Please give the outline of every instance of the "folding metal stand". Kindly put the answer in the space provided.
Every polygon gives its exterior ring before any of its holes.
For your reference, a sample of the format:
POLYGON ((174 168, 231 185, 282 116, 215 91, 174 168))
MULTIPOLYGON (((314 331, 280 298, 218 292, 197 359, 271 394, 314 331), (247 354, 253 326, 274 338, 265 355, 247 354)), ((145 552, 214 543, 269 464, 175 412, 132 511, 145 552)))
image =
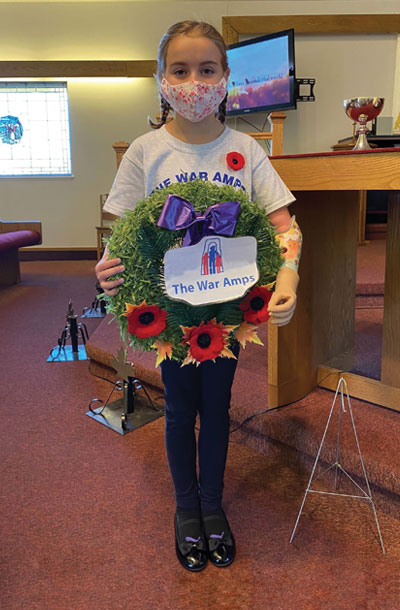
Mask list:
POLYGON ((346 381, 342 376, 339 380, 329 416, 318 452, 296 521, 290 540, 292 542, 305 502, 308 493, 315 493, 364 499, 370 502, 374 515, 382 551, 385 555, 385 549, 376 512, 375 506, 372 497, 369 483, 363 460, 361 453, 355 425, 346 381), (344 469, 340 463, 340 440, 341 418, 342 411, 346 414, 343 392, 344 387, 346 392, 349 411, 360 460, 368 492, 367 494, 358 484, 344 469), (339 416, 337 440, 336 459, 335 463, 330 466, 314 479, 313 478, 319 459, 339 391, 340 391, 340 397, 339 416), (332 468, 335 468, 335 479, 334 486, 335 492, 330 492, 311 489, 311 483, 321 477, 332 468), (336 492, 337 486, 338 470, 344 473, 353 484, 361 491, 363 495, 354 495, 336 492))

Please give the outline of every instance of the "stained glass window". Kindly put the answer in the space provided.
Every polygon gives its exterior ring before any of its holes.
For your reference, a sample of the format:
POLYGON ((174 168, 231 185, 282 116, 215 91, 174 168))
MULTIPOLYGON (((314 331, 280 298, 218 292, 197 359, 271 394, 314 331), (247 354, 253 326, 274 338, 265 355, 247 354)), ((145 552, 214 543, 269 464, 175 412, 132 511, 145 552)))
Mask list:
POLYGON ((0 82, 0 176, 65 176, 72 175, 71 164, 71 152, 67 86, 66 82, 0 82))

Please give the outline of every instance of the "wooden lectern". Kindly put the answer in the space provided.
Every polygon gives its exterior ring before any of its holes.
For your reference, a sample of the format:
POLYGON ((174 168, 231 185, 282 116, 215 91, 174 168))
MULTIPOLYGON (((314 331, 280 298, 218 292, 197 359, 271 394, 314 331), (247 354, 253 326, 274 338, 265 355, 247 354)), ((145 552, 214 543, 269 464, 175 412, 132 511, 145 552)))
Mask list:
POLYGON ((345 376, 351 395, 381 405, 400 410, 400 147, 367 151, 349 151, 271 158, 272 164, 297 199, 289 208, 296 216, 304 236, 304 242, 299 271, 300 279, 296 311, 290 325, 280 328, 269 325, 268 358, 269 408, 295 401, 304 396, 318 384, 323 387, 335 390, 339 377, 338 371, 351 369, 354 345, 356 277, 356 259, 358 239, 358 203, 360 190, 390 190, 390 200, 388 212, 381 377, 378 381, 350 373, 345 376))

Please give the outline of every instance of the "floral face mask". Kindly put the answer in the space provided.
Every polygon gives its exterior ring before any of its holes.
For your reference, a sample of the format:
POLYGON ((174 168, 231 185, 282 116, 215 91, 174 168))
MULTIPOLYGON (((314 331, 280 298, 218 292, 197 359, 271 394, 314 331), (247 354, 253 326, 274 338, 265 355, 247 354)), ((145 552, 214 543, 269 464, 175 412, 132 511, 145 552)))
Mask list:
POLYGON ((218 84, 211 84, 198 81, 193 81, 171 85, 164 77, 161 82, 161 91, 164 98, 176 112, 191 122, 198 122, 210 114, 216 111, 227 93, 227 80, 223 77, 218 84))

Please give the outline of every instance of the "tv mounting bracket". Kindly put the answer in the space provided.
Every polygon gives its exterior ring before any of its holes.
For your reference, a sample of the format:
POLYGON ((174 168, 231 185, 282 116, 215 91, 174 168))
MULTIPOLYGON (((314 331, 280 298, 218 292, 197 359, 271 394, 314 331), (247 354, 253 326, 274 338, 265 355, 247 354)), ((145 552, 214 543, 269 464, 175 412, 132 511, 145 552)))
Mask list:
POLYGON ((295 78, 295 89, 296 101, 307 102, 315 101, 314 91, 313 91, 316 80, 315 78, 295 78), (300 95, 300 85, 308 85, 309 87, 308 95, 300 95))

